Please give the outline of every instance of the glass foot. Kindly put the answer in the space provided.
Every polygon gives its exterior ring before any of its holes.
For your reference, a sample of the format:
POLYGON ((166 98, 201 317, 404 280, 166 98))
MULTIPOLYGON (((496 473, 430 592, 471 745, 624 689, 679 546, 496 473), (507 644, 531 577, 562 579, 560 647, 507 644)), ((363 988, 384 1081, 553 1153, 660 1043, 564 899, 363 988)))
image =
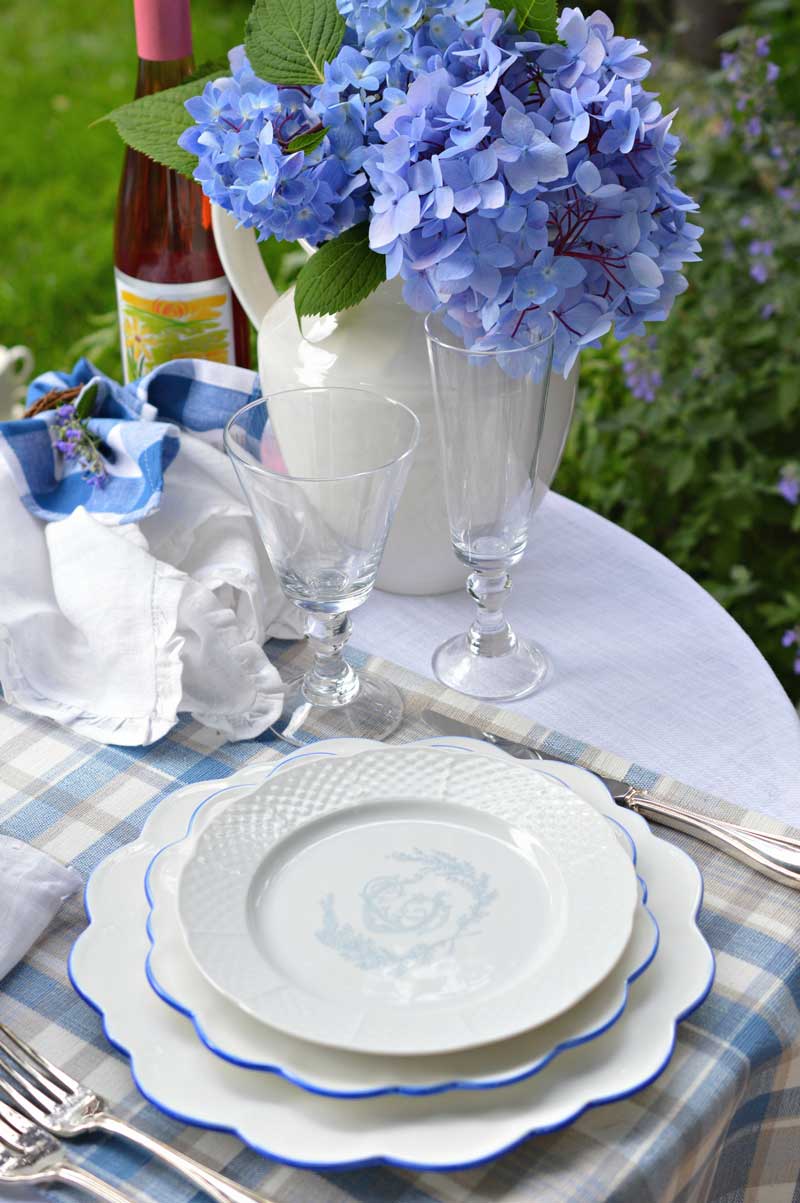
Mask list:
POLYGON ((393 733, 401 723, 404 711, 402 697, 396 687, 388 681, 369 673, 358 672, 358 690, 351 700, 341 705, 325 706, 311 703, 303 693, 303 677, 285 682, 282 713, 270 729, 283 740, 296 746, 304 746, 311 739, 338 738, 344 737, 383 740, 393 733))
POLYGON ((435 676, 441 683, 467 695, 484 700, 499 701, 511 701, 529 695, 542 685, 549 671, 549 663, 545 654, 536 644, 516 637, 514 649, 497 656, 479 655, 470 649, 469 636, 465 633, 451 638, 439 646, 433 656, 432 665, 435 676))

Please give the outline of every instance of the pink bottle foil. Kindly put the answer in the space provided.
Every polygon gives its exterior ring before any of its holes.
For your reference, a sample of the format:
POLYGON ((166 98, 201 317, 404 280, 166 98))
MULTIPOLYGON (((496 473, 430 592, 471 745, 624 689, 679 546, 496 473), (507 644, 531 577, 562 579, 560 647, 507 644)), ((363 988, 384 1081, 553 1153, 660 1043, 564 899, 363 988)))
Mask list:
POLYGON ((137 52, 140 58, 151 61, 166 61, 184 58, 192 55, 190 0, 134 0, 137 52))

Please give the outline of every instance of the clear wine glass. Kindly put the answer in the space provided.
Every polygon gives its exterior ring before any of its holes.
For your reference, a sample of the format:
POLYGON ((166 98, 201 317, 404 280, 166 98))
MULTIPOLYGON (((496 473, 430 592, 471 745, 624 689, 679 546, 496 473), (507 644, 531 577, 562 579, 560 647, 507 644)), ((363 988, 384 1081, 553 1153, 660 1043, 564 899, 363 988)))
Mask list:
POLYGON ((537 645, 516 635, 502 612, 511 585, 510 570, 521 558, 527 545, 529 521, 538 499, 536 474, 553 352, 554 319, 543 314, 539 327, 525 331, 526 343, 486 350, 468 350, 449 329, 440 313, 431 313, 425 322, 443 464, 445 492, 452 540, 456 556, 471 570, 466 587, 478 610, 469 631, 446 640, 433 655, 433 670, 439 681, 463 693, 486 700, 511 700, 531 694, 543 681, 549 668, 545 654, 537 645))
POLYGON ((316 735, 361 736, 382 740, 398 727, 403 715, 402 697, 392 683, 369 673, 357 673, 342 654, 351 630, 350 611, 363 604, 372 590, 392 521, 419 437, 419 421, 406 405, 355 387, 288 389, 251 402, 236 413, 225 428, 224 441, 284 594, 306 614, 306 631, 314 646, 314 662, 304 676, 282 683, 283 710, 274 730, 296 744, 310 727, 316 735))

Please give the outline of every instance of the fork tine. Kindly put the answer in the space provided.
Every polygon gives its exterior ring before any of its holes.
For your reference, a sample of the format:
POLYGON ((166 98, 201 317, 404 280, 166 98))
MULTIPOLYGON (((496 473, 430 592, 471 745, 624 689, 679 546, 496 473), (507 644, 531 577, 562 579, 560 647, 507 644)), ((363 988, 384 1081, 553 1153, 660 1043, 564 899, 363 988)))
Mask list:
MULTIPOLYGON (((12 1079, 33 1099, 48 1113, 63 1100, 54 1096, 49 1096, 35 1086, 12 1065, 0 1058, 0 1068, 5 1076, 12 1079)), ((2 1042, 0 1042, 0 1048, 2 1048, 2 1042)))
POLYGON ((4 1149, 10 1152, 19 1154, 23 1152, 22 1148, 17 1142, 15 1138, 17 1134, 0 1119, 0 1151, 4 1149))
POLYGON ((7 1096, 29 1119, 38 1124, 42 1124, 47 1120, 48 1112, 41 1108, 20 1092, 9 1079, 0 1075, 0 1103, 3 1095, 7 1096))
POLYGON ((80 1089, 80 1084, 62 1069, 52 1063, 42 1054, 25 1042, 4 1024, 0 1023, 0 1032, 18 1048, 22 1054, 38 1065, 52 1077, 68 1093, 72 1093, 80 1089))
POLYGON ((10 1128, 16 1136, 22 1136, 32 1128, 36 1126, 27 1119, 18 1113, 10 1106, 0 1101, 0 1119, 6 1127, 10 1128))
POLYGON ((21 1051, 16 1051, 9 1041, 0 1036, 0 1049, 11 1063, 27 1076, 22 1078, 12 1070, 11 1066, 4 1066, 10 1074, 33 1094, 39 1095, 39 1101, 49 1109, 53 1105, 50 1101, 40 1095, 26 1078, 32 1078, 58 1103, 63 1101, 70 1092, 57 1082, 53 1082, 47 1073, 47 1066, 42 1070, 36 1062, 42 1060, 15 1037, 0 1023, 0 1032, 10 1037, 21 1051))

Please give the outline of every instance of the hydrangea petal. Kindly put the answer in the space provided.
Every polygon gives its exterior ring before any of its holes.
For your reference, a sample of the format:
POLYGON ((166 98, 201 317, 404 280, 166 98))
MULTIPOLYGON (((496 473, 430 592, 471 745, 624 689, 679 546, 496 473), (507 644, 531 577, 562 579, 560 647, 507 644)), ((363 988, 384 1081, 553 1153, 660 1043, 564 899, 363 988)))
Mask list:
POLYGON ((631 271, 639 283, 648 288, 658 288, 663 282, 663 275, 657 263, 646 255, 639 252, 632 252, 629 256, 628 263, 631 271))

